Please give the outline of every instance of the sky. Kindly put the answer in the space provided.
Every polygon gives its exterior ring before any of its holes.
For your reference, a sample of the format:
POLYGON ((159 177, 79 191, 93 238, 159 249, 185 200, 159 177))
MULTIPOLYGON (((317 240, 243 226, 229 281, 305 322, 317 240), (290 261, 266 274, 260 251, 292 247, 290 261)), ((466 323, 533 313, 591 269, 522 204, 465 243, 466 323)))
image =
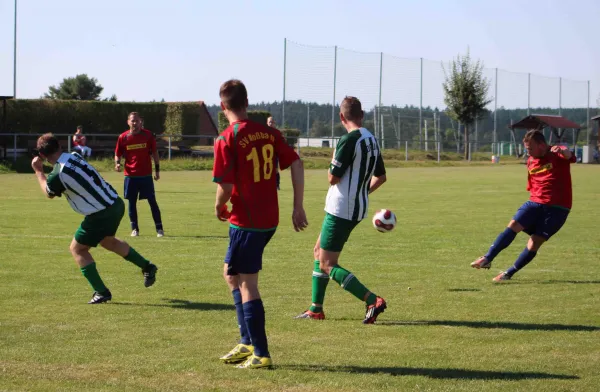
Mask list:
MULTIPOLYGON (((498 106, 527 106, 527 83, 532 87, 530 106, 558 106, 561 87, 563 107, 587 105, 587 80, 591 85, 591 105, 595 108, 600 92, 600 50, 596 17, 600 15, 600 1, 574 0, 569 2, 530 0, 481 1, 459 0, 304 1, 264 0, 223 2, 198 0, 114 0, 92 1, 70 0, 19 0, 17 32, 17 98, 38 98, 64 78, 83 73, 96 78, 104 88, 103 96, 117 95, 120 101, 203 101, 217 104, 219 84, 230 78, 239 78, 247 84, 250 102, 283 100, 284 37, 289 40, 287 47, 286 99, 332 102, 333 47, 339 47, 335 101, 354 94, 371 105, 378 101, 380 60, 383 52, 382 103, 419 104, 419 84, 420 58, 424 58, 424 105, 438 105, 443 98, 440 86, 443 76, 440 65, 468 49, 472 58, 481 60, 491 81, 491 95, 498 94, 498 106), (494 89, 494 68, 500 68, 498 91, 494 89), (528 83, 528 72, 534 75, 528 83), (557 77, 563 77, 562 87, 557 77)), ((0 95, 13 95, 13 26, 14 0, 0 0, 0 95)))

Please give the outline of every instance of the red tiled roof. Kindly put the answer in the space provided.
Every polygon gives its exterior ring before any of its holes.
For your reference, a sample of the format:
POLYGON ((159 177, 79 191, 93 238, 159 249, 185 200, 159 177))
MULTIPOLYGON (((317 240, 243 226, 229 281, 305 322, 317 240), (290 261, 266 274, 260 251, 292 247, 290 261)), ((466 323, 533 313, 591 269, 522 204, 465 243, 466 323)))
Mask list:
POLYGON ((528 116, 516 123, 509 126, 512 129, 540 129, 545 127, 560 128, 569 128, 580 129, 581 127, 580 125, 561 116, 553 115, 540 115, 534 114, 528 116))

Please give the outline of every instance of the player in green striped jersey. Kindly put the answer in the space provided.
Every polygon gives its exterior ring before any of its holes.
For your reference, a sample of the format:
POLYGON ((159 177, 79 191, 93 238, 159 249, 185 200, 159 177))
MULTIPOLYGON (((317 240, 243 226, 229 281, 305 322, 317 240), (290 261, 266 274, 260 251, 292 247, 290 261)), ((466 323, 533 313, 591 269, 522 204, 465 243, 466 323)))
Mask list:
POLYGON ((350 272, 338 264, 339 256, 353 229, 368 215, 368 196, 386 181, 386 173, 380 149, 376 139, 368 130, 362 127, 364 113, 359 100, 354 97, 346 97, 340 105, 340 119, 348 133, 341 137, 338 143, 330 166, 328 178, 331 185, 327 194, 325 210, 326 214, 319 237, 314 248, 314 262, 312 296, 312 304, 308 310, 296 317, 321 320, 325 318, 323 307, 326 288, 330 279, 335 281, 344 289, 366 303, 366 313, 363 323, 372 325, 387 306, 386 301, 369 290, 350 272))
POLYGON ((80 226, 76 231, 70 246, 70 250, 82 273, 95 291, 88 304, 97 304, 112 300, 112 294, 101 279, 89 250, 98 245, 121 256, 142 269, 145 287, 151 287, 156 279, 157 267, 138 253, 125 242, 115 237, 116 233, 125 210, 123 201, 112 186, 102 178, 98 172, 77 153, 70 154, 62 152, 59 142, 51 133, 41 135, 37 142, 38 155, 33 159, 32 166, 41 189, 47 197, 52 198, 64 195, 73 210, 85 216, 80 226), (43 171, 44 159, 54 166, 52 172, 46 177, 43 171))

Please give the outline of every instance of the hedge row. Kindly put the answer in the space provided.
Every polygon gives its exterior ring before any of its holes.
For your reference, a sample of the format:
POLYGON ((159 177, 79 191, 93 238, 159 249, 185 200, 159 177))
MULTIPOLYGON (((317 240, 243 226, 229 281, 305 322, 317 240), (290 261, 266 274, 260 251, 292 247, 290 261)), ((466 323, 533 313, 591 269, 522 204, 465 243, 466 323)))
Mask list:
POLYGON ((84 133, 93 134, 118 134, 128 129, 127 117, 130 112, 139 112, 144 120, 144 127, 157 134, 186 135, 198 133, 201 110, 199 103, 190 102, 159 103, 114 102, 98 101, 79 101, 40 99, 31 100, 25 99, 7 100, 7 131, 13 133, 42 133, 46 132, 61 133, 73 133, 78 125, 83 125, 84 133))
MULTIPOLYGON (((290 146, 294 146, 296 144, 297 140, 301 133, 299 129, 284 128, 280 130, 283 136, 285 136, 287 142, 290 146)), ((265 125, 267 124, 267 119, 272 115, 266 111, 248 111, 248 118, 253 121, 258 122, 265 125)), ((226 129, 229 123, 223 112, 218 112, 218 121, 219 133, 226 129)))

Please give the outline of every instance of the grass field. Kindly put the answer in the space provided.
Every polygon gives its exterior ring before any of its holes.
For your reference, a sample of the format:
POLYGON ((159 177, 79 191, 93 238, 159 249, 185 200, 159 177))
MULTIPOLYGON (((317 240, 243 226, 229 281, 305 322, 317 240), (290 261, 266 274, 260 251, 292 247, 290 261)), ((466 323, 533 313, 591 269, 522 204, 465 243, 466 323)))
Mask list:
MULTIPOLYGON (((490 282, 495 273, 510 266, 527 241, 524 235, 496 259, 490 272, 470 269, 469 263, 484 252, 524 200, 526 172, 522 165, 390 169, 388 183, 372 196, 371 210, 388 207, 396 212, 400 223, 394 233, 378 234, 367 221, 358 226, 346 247, 340 263, 358 276, 361 281, 388 301, 389 306, 376 325, 361 325, 365 306, 331 282, 325 303, 327 321, 292 320, 310 304, 312 248, 319 231, 327 185, 324 171, 307 171, 306 205, 310 226, 306 232, 295 233, 290 224, 291 184, 285 172, 281 190, 282 224, 266 252, 261 287, 267 313, 267 329, 275 370, 245 371, 221 364, 217 359, 236 344, 237 329, 231 297, 221 277, 221 263, 227 244, 227 226, 213 219, 214 188, 208 172, 165 172, 156 189, 168 237, 156 239, 148 206, 139 204, 141 237, 130 239, 126 217, 118 233, 159 266, 157 285, 145 290, 141 274, 134 266, 101 249, 94 251, 101 275, 113 293, 113 303, 96 306, 86 305, 92 291, 72 260, 67 247, 80 219, 63 199, 48 200, 42 196, 32 174, 3 174, 0 178, 0 391, 195 391, 199 390, 364 391, 517 391, 598 391, 600 382, 600 266, 598 262, 598 199, 600 192, 597 166, 574 166, 574 208, 564 229, 542 248, 537 258, 511 281, 500 285, 490 282)), ((108 171, 104 176, 121 191, 122 176, 108 171)))

